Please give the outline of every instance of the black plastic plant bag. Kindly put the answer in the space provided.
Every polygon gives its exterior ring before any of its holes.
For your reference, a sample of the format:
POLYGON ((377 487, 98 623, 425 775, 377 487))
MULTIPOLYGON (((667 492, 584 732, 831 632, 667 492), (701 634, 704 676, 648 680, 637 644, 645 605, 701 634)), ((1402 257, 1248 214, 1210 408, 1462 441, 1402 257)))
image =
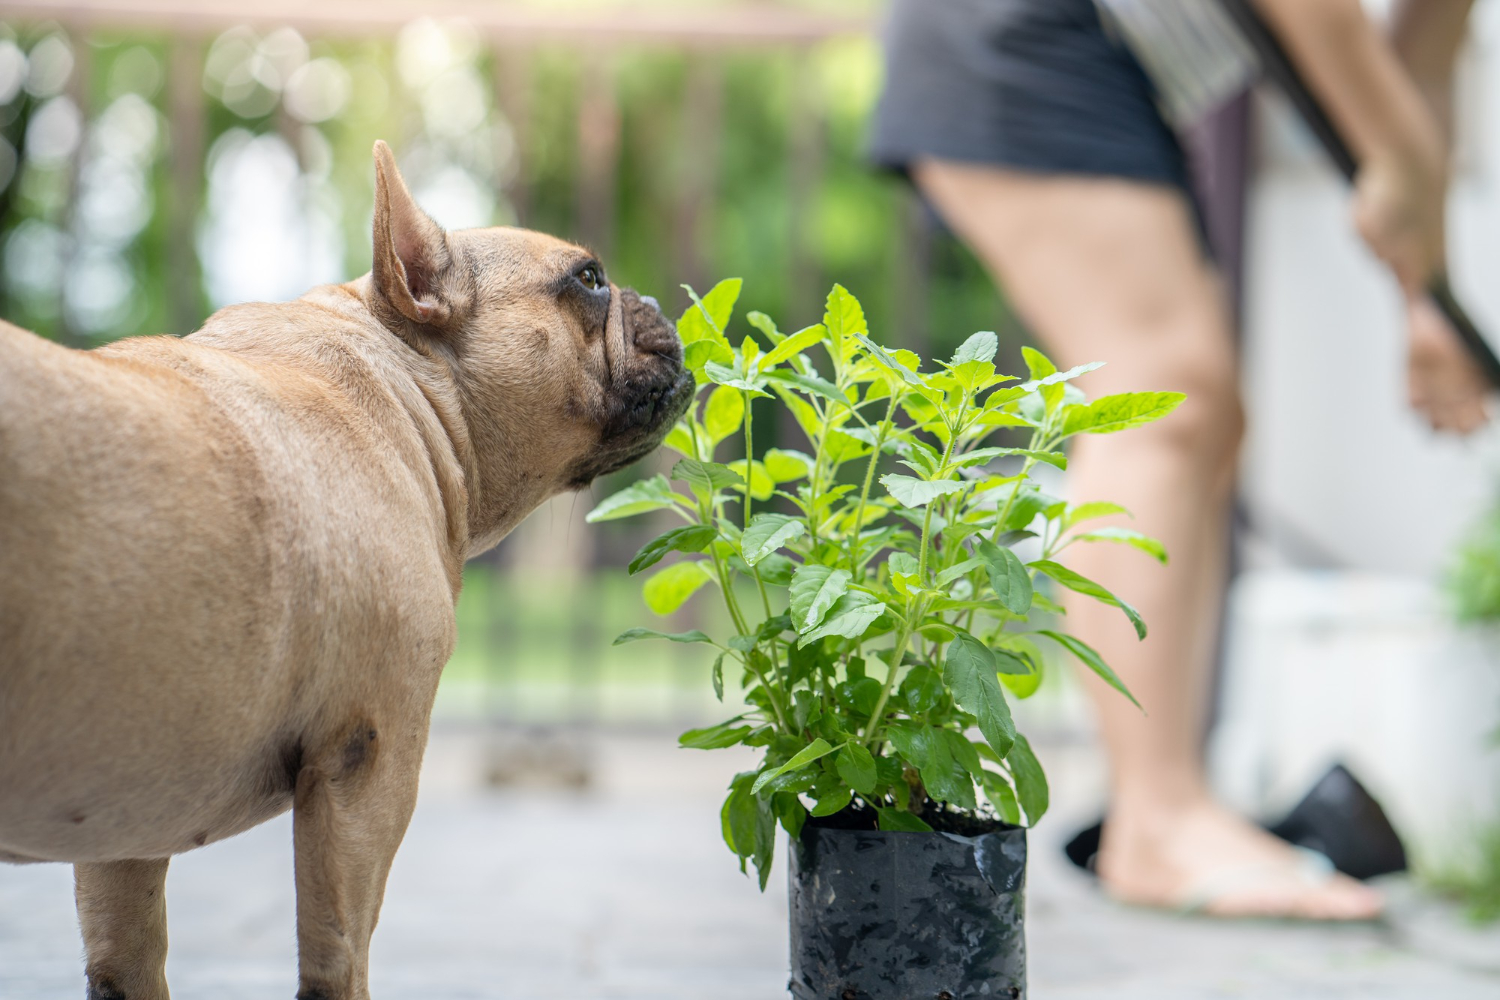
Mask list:
POLYGON ((1024 883, 1027 849, 1025 829, 1010 828, 971 837, 948 834, 833 829, 808 823, 789 851, 791 966, 790 994, 798 1000, 968 1000, 972 998, 1019 998, 1025 995, 1024 883))

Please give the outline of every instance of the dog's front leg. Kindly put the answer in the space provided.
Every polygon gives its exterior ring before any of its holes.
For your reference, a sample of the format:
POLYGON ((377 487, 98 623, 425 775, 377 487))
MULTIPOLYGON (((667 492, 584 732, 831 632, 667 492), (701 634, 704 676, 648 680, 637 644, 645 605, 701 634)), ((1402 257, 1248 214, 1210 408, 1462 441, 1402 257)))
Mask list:
POLYGON ((332 743, 328 750, 300 769, 295 783, 294 836, 300 1000, 366 1000, 368 996, 368 946, 378 917, 389 868, 413 812, 422 747, 420 739, 390 740, 370 723, 359 723, 332 743))
POLYGON ((86 954, 87 1000, 169 1000, 165 974, 167 935, 164 884, 169 858, 75 864, 75 897, 86 954))

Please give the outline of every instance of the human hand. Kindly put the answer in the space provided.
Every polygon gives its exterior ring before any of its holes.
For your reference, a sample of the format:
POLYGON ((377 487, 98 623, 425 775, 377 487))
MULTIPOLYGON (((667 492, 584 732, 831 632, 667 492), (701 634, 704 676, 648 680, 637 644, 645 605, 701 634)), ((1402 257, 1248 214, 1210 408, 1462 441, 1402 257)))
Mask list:
POLYGON ((1469 434, 1489 421, 1487 397, 1490 386, 1460 338, 1434 303, 1425 294, 1408 297, 1408 389, 1411 406, 1423 414, 1435 430, 1469 434))
POLYGON ((1367 245, 1390 269, 1409 298, 1418 296, 1431 277, 1444 267, 1444 238, 1445 164, 1439 151, 1415 148, 1404 153, 1372 157, 1358 171, 1353 202, 1354 223, 1367 245))

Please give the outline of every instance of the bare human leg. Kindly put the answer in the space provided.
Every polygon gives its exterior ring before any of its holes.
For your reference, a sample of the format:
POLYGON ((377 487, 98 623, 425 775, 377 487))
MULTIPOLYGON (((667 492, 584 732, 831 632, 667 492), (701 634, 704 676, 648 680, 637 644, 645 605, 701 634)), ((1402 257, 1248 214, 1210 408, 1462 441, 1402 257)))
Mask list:
POLYGON ((1112 664, 1146 708, 1144 714, 1090 675, 1087 680, 1110 759, 1111 815, 1099 859, 1099 875, 1108 892, 1125 901, 1157 906, 1179 906, 1226 872, 1254 873, 1254 877, 1228 882, 1202 909, 1215 914, 1362 920, 1380 913, 1380 895, 1344 877, 1307 880, 1291 848, 1216 804, 1209 791, 1200 755, 1210 667, 1226 570, 1227 519, 1243 422, 1227 308, 1217 276, 1201 252, 1187 200, 1173 189, 1109 178, 1033 174, 927 160, 913 170, 919 186, 1007 291, 1019 314, 1064 367, 1100 359, 1109 363, 1081 383, 1091 395, 1147 390, 1183 390, 1189 398, 1171 418, 1118 436, 1076 440, 1069 462, 1069 492, 1075 500, 1110 499, 1134 512, 1132 526, 1165 542, 1172 559, 1165 568, 1127 546, 1091 545, 1069 549, 1067 562, 1137 605, 1152 630, 1142 643, 1118 611, 1087 600, 1067 601, 1071 628, 1112 664))

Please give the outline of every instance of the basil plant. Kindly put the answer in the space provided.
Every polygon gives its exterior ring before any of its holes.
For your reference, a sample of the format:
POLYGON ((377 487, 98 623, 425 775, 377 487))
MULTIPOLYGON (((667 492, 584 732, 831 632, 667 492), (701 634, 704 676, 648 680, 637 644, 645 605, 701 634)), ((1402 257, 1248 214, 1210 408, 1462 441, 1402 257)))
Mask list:
POLYGON ((595 522, 666 510, 684 522, 644 545, 628 568, 645 575, 644 599, 655 613, 667 615, 710 584, 725 604, 733 635, 631 629, 614 642, 658 639, 713 646, 712 685, 722 702, 727 675, 742 686, 746 711, 715 726, 682 734, 681 745, 705 750, 742 745, 765 749, 758 769, 736 775, 722 810, 723 837, 742 863, 753 862, 765 887, 778 823, 795 838, 806 820, 854 809, 883 830, 926 831, 945 813, 980 811, 980 795, 1004 822, 1034 824, 1048 808, 1048 783, 1025 737, 1016 731, 1007 699, 1031 697, 1043 679, 1045 647, 1059 645, 1123 694, 1132 696, 1097 652, 1053 623, 1063 614, 1041 579, 1118 608, 1144 638, 1147 627, 1129 603, 1057 561, 1073 543, 1123 543, 1167 560, 1159 542, 1122 527, 1089 527, 1091 520, 1124 511, 1108 502, 1069 504, 1044 493, 1032 476, 1039 466, 1066 467, 1060 444, 1074 434, 1122 431, 1166 416, 1182 401, 1179 392, 1126 393, 1088 401, 1070 382, 1099 364, 1059 371, 1039 352, 1027 349, 1028 379, 996 373, 997 335, 978 332, 932 372, 910 351, 883 348, 870 338, 861 306, 842 286, 832 288, 823 323, 786 335, 758 311, 744 317, 755 332, 733 343, 728 333, 741 282, 727 279, 693 304, 676 325, 700 394, 664 443, 683 456, 671 471, 636 483, 602 501, 587 518, 595 522), (750 412, 759 399, 787 408, 807 439, 806 449, 755 449, 750 412), (724 444, 742 435, 744 459, 717 461, 724 444), (993 444, 1000 430, 1025 447, 993 444))

